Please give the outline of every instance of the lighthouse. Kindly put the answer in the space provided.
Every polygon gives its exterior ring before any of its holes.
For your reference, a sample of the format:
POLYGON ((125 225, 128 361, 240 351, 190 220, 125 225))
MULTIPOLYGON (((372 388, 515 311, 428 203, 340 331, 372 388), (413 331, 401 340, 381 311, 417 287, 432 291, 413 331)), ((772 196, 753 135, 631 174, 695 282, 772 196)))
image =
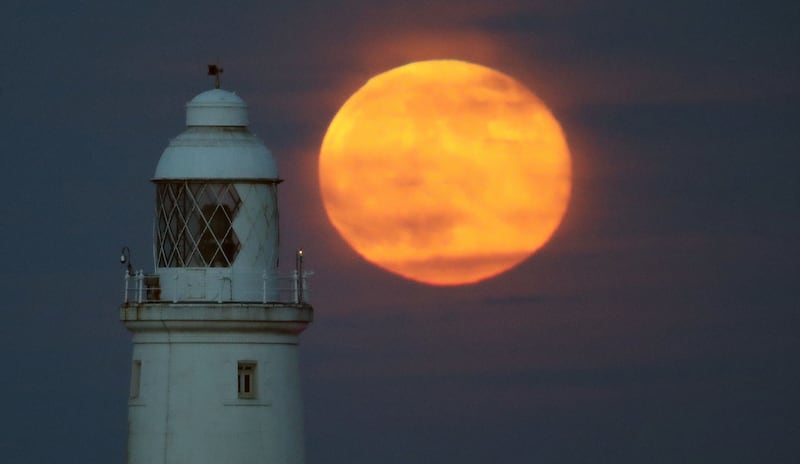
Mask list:
POLYGON ((247 105, 236 93, 216 88, 198 94, 186 104, 186 130, 169 142, 154 171, 155 205, 153 236, 154 271, 146 273, 130 267, 130 253, 124 248, 122 260, 129 263, 125 276, 125 299, 120 309, 120 319, 132 334, 133 348, 129 397, 128 464, 162 464, 247 463, 300 464, 304 463, 303 419, 298 360, 298 336, 312 320, 313 309, 307 300, 306 274, 302 267, 302 250, 297 253, 296 268, 286 276, 278 273, 279 234, 277 192, 280 179, 274 158, 261 140, 249 131, 247 105))

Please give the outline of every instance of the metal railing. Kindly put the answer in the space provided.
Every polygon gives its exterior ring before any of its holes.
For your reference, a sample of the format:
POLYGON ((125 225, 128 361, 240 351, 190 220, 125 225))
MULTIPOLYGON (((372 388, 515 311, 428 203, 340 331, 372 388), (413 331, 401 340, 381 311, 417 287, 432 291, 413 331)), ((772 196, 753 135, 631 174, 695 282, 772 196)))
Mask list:
POLYGON ((303 271, 301 265, 298 270, 294 270, 287 275, 279 275, 265 271, 260 274, 236 272, 223 274, 203 279, 203 284, 218 282, 218 288, 210 288, 201 295, 188 296, 189 292, 185 290, 192 284, 180 282, 180 272, 173 272, 171 278, 175 281, 168 285, 161 285, 162 276, 157 274, 146 274, 141 270, 134 272, 126 271, 124 277, 124 303, 170 302, 197 302, 202 301, 235 302, 286 303, 303 304, 309 301, 308 279, 314 272, 303 271), (238 281, 244 283, 244 288, 238 286, 234 295, 234 287, 238 281), (253 283, 260 280, 260 288, 253 283))

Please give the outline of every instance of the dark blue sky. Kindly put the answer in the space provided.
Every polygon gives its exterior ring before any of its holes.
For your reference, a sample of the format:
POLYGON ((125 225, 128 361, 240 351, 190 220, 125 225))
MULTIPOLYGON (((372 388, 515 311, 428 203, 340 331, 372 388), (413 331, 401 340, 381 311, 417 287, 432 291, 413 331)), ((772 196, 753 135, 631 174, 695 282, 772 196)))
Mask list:
POLYGON ((238 92, 250 105, 251 127, 275 153, 282 176, 280 199, 284 263, 301 246, 316 274, 311 284, 317 320, 301 338, 308 463, 654 462, 793 462, 800 453, 798 395, 800 234, 800 85, 800 5, 789 1, 543 1, 408 1, 143 3, 6 1, 0 9, 0 167, 5 175, 0 188, 0 290, 4 323, 0 324, 0 460, 8 463, 123 462, 125 449, 130 337, 117 318, 122 295, 121 245, 131 246, 135 265, 149 270, 154 189, 149 180, 167 140, 183 131, 184 102, 211 85, 204 66, 218 58, 225 69, 222 86, 238 92), (371 266, 349 249, 327 222, 317 188, 316 154, 325 129, 340 104, 371 76, 415 59, 460 58, 496 68, 521 80, 547 103, 564 126, 574 159, 574 192, 564 224, 541 252, 507 274, 470 287, 437 288, 406 281, 371 266))

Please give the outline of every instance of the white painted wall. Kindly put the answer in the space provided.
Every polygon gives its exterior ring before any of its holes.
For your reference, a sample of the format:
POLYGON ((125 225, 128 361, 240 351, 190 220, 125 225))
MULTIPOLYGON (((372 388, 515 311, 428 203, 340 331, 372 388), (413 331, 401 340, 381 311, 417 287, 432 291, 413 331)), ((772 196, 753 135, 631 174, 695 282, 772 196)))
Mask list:
MULTIPOLYGON (((257 322, 234 323, 228 330, 205 327, 203 323, 188 322, 184 327, 171 322, 158 329, 155 321, 142 324, 132 321, 128 327, 134 331, 133 360, 141 360, 139 397, 129 400, 128 464, 276 463, 299 464, 304 463, 303 422, 297 348, 297 334, 281 332, 280 327, 270 328, 257 322), (257 397, 253 399, 239 399, 237 389, 238 376, 237 363, 241 360, 256 361, 258 365, 256 376, 257 397)), ((204 323, 225 326, 224 321, 204 323)))

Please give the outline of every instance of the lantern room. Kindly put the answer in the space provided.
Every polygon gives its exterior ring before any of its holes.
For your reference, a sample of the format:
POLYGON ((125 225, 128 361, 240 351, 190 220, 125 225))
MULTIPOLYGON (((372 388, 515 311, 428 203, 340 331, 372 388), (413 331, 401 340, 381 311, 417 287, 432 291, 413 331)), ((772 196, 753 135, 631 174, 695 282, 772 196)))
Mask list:
POLYGON ((279 288, 276 269, 278 260, 279 231, 277 199, 278 174, 275 161, 263 142, 248 130, 247 105, 235 93, 220 89, 212 89, 196 96, 186 106, 186 130, 169 142, 158 163, 153 181, 156 186, 156 201, 154 235, 154 254, 156 273, 162 299, 180 301, 242 301, 275 300, 279 288))

